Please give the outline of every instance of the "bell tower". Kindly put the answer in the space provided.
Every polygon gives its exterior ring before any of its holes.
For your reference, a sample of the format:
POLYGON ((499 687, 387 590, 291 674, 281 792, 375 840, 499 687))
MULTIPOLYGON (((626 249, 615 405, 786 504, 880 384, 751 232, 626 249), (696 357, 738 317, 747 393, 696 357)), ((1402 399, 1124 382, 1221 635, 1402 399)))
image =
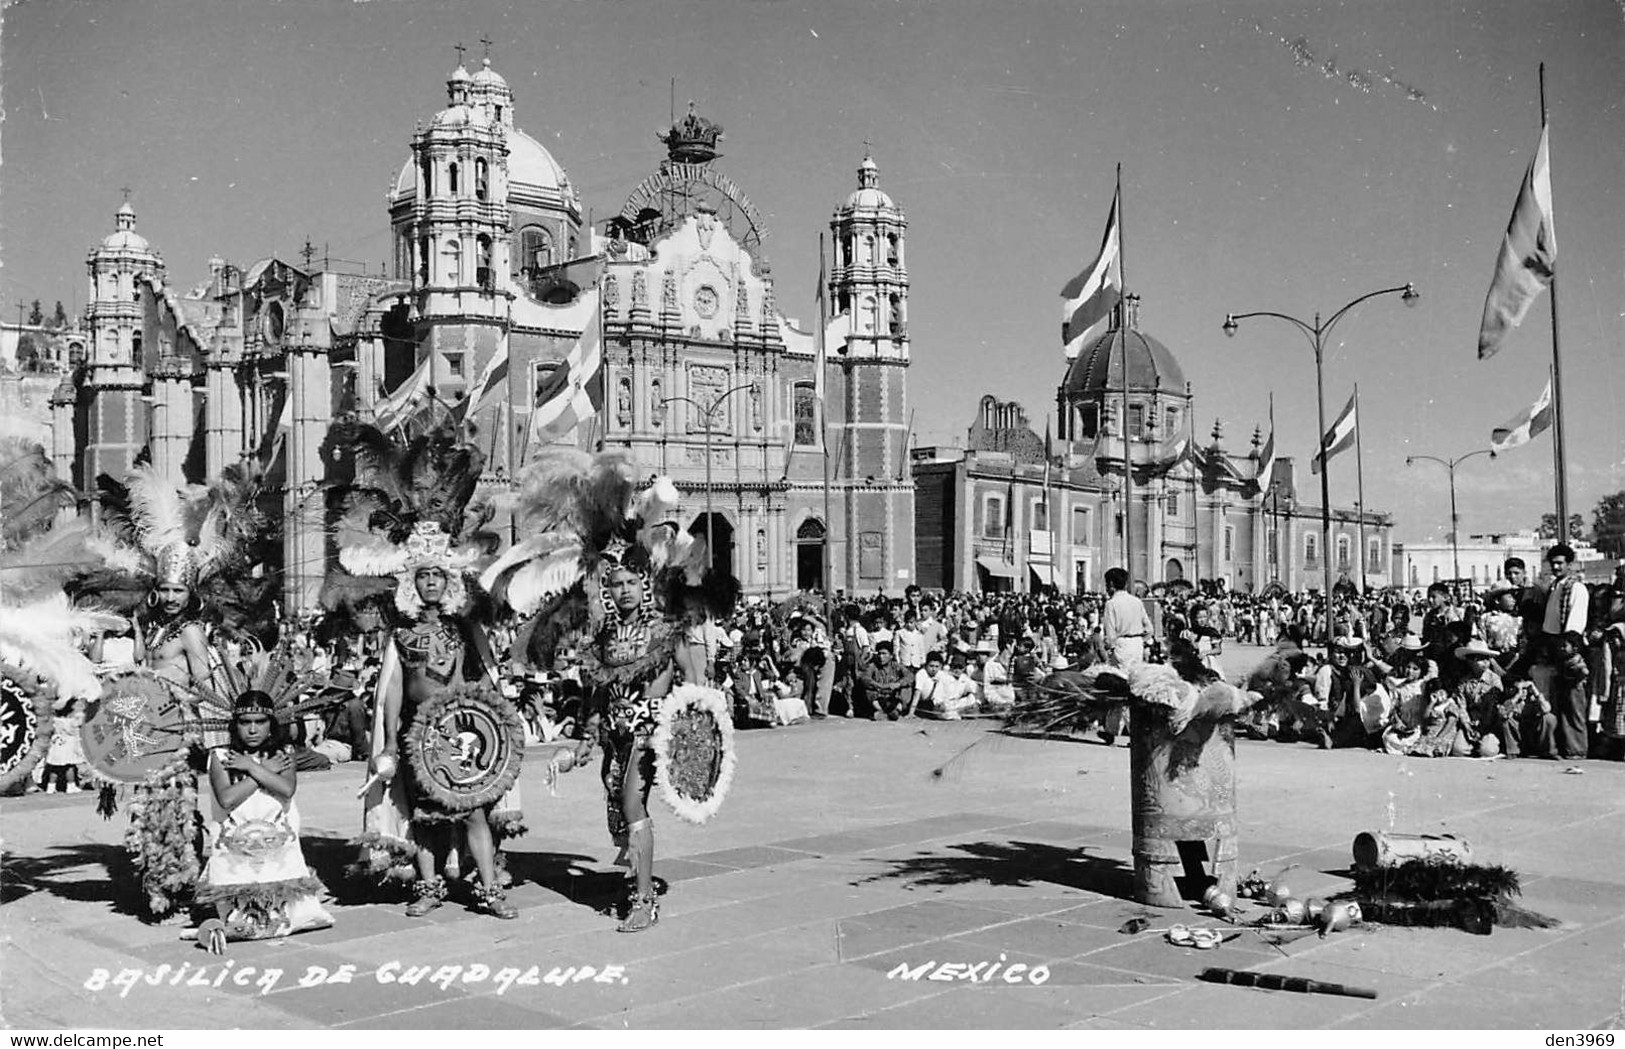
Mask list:
POLYGON ((452 404, 469 388, 505 336, 511 291, 507 290, 510 259, 507 132, 513 122, 512 92, 486 59, 479 72, 471 76, 461 62, 447 80, 448 106, 414 135, 412 146, 417 188, 409 223, 413 282, 423 347, 437 355, 432 370, 441 398, 452 404))
POLYGON ((843 398, 841 434, 831 434, 832 446, 840 450, 833 477, 844 502, 844 549, 837 557, 834 576, 850 593, 899 590, 914 581, 913 481, 908 462, 908 411, 906 378, 911 355, 907 318, 909 282, 905 262, 906 216, 879 186, 878 165, 867 154, 857 169, 858 187, 835 213, 831 223, 836 253, 827 291, 838 318, 845 316, 845 332, 830 344, 841 381, 831 389, 843 398))
POLYGON ((115 214, 116 229, 88 254, 89 289, 87 311, 90 335, 85 384, 88 390, 86 427, 87 437, 81 476, 88 488, 104 473, 122 480, 148 439, 147 409, 142 400, 145 350, 142 344, 143 313, 141 283, 161 285, 165 274, 162 258, 135 229, 136 213, 127 198, 115 214))

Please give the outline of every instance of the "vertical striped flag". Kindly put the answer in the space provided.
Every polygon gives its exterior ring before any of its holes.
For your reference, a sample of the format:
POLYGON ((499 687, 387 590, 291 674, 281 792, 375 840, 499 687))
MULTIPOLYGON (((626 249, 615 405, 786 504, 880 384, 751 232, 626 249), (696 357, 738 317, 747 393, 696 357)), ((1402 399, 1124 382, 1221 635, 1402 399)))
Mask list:
POLYGON ((1272 423, 1271 431, 1268 438, 1262 448, 1259 461, 1259 469, 1256 479, 1262 491, 1267 491, 1271 484, 1275 454, 1275 436, 1272 423))
POLYGON ((1502 242, 1484 309, 1478 343, 1478 358, 1485 359, 1496 353, 1509 328, 1520 325, 1537 296, 1553 280, 1556 250, 1547 129, 1543 126, 1536 152, 1525 174, 1506 233, 1502 242))
POLYGON ((1492 451, 1499 452, 1522 445, 1551 427, 1553 421, 1551 384, 1549 380, 1542 392, 1532 405, 1526 408, 1510 421, 1492 431, 1492 451))
POLYGON ((1119 193, 1115 193, 1100 253, 1092 263, 1065 285, 1060 294, 1064 301, 1062 320, 1062 339, 1066 358, 1070 360, 1076 357, 1090 338, 1104 331, 1113 310, 1122 296, 1123 280, 1121 267, 1120 216, 1119 193))
POLYGON ((393 391, 377 400, 373 406, 375 425, 381 430, 387 432, 405 423, 429 395, 433 352, 432 348, 410 376, 393 391))
POLYGON ((487 363, 477 381, 458 408, 459 416, 465 418, 476 415, 487 407, 498 391, 508 381, 510 365, 509 341, 506 337, 501 340, 500 346, 487 363))
POLYGON ((563 366, 556 369, 543 386, 537 389, 528 444, 531 451, 550 443, 585 422, 594 419, 604 404, 605 386, 601 312, 598 307, 597 292, 593 291, 594 303, 586 328, 569 353, 563 366))
POLYGON ((1314 456, 1311 462, 1311 473, 1318 475, 1330 458, 1354 445, 1356 437, 1357 423, 1356 399, 1352 394, 1350 400, 1334 422, 1331 428, 1323 437, 1322 450, 1314 456))

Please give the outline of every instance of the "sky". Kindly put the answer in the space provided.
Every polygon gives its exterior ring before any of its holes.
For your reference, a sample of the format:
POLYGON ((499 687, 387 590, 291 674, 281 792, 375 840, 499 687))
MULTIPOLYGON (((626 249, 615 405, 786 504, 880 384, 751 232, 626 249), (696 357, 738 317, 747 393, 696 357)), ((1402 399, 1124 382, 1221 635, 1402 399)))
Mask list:
MULTIPOLYGON (((391 250, 384 192, 408 155, 413 126, 441 109, 459 41, 476 65, 486 36, 494 66, 513 86, 517 123, 554 153, 598 219, 613 213, 659 161, 672 93, 727 129, 718 166, 764 213, 780 309, 804 319, 814 315, 819 233, 852 188, 867 142, 885 188, 908 214, 913 433, 918 444, 960 444, 983 393, 1020 401, 1041 431, 1062 374, 1059 289, 1098 252, 1119 162, 1122 166, 1125 280, 1142 299, 1141 327, 1173 349, 1194 389, 1200 438, 1222 417, 1226 448, 1244 453, 1273 396, 1278 450, 1305 463, 1315 441, 1315 371, 1309 341, 1285 323, 1255 319, 1224 339, 1224 314, 1266 309, 1311 320, 1368 291, 1414 281, 1424 298, 1409 309, 1394 295, 1357 306, 1331 334, 1324 367, 1328 418, 1360 383, 1367 506, 1395 513, 1401 540, 1443 537, 1450 500, 1444 468, 1405 457, 1469 453, 1541 391, 1552 354, 1547 295, 1491 361, 1476 360, 1476 334, 1495 256, 1540 129, 1539 62, 1546 68, 1571 510, 1583 513, 1625 481, 1625 17, 1612 0, 1297 3, 801 2, 794 0, 370 0, 23 0, 4 9, 0 41, 0 317, 33 300, 84 305, 86 252, 111 229, 124 186, 176 284, 200 282, 214 252, 242 265, 273 253, 294 261, 306 237, 332 257, 380 266, 391 250)), ((1478 456, 1457 471, 1463 532, 1532 528, 1554 506, 1550 436, 1492 460, 1478 456)), ((1332 460, 1333 501, 1354 502, 1353 458, 1332 460)))

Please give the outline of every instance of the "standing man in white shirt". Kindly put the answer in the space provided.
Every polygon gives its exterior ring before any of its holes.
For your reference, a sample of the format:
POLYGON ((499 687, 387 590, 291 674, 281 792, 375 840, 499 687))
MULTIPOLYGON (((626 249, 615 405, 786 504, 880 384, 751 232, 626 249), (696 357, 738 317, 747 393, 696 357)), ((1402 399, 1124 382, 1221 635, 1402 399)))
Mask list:
POLYGON ((1573 549, 1565 543, 1550 547, 1545 554, 1553 579, 1546 601, 1542 635, 1543 647, 1539 663, 1531 670, 1530 676, 1547 700, 1556 718, 1556 743, 1560 756, 1573 759, 1584 758, 1588 752, 1589 695, 1583 687, 1558 688, 1558 670, 1563 661, 1560 639, 1570 633, 1585 638, 1590 596, 1577 566, 1573 549))
POLYGON ((1118 566, 1106 571, 1105 580, 1108 596, 1102 620, 1104 641, 1114 663, 1123 666, 1144 662, 1147 639, 1153 628, 1143 602, 1128 590, 1128 573, 1118 566))

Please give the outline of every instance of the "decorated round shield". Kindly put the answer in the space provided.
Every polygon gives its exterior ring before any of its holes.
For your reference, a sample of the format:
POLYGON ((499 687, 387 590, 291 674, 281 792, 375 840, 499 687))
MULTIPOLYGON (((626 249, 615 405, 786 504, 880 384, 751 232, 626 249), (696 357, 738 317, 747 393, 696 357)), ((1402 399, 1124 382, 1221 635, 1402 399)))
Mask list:
POLYGON ((140 783, 169 764, 175 755, 187 747, 191 720, 185 700, 167 683, 149 670, 136 669, 105 679, 101 698, 93 703, 80 733, 87 762, 98 775, 121 783, 140 783))
POLYGON ((4 663, 0 663, 0 793, 27 776, 43 757, 50 745, 52 734, 51 720, 53 691, 47 683, 31 674, 4 663))
POLYGON ((414 783, 439 804, 454 811, 469 811, 495 803, 510 790, 517 779, 524 753, 524 722, 512 704, 495 691, 464 684, 435 695, 420 706, 405 739, 405 756, 412 769, 414 783))
POLYGON ((704 823, 718 810, 730 784, 736 764, 731 713, 727 699, 718 689, 682 684, 661 701, 658 724, 651 740, 655 758, 656 781, 666 802, 681 819, 698 824, 704 823))

